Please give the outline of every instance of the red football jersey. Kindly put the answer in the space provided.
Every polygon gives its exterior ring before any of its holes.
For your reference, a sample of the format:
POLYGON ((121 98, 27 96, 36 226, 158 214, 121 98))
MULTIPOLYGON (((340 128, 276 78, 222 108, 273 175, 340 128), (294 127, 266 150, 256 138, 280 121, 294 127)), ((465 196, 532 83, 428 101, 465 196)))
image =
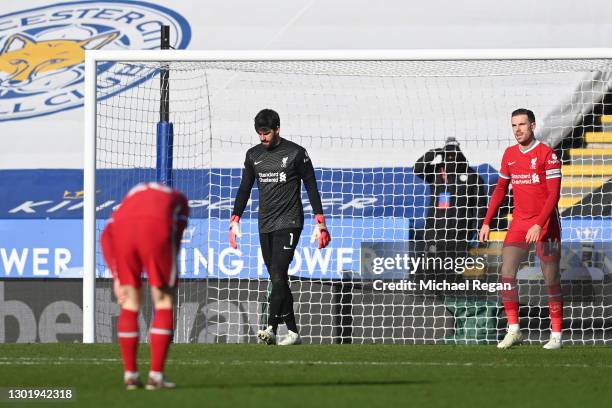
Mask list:
POLYGON ((142 183, 137 185, 131 189, 123 200, 120 206, 112 215, 112 221, 115 221, 140 218, 154 218, 167 225, 174 223, 178 225, 181 232, 186 225, 189 212, 188 202, 185 196, 176 190, 158 183, 150 182, 152 183, 142 183))
POLYGON ((536 140, 533 146, 525 151, 521 151, 518 144, 507 148, 504 153, 499 174, 502 178, 510 180, 514 194, 514 207, 513 218, 525 220, 531 220, 539 216, 550 193, 547 186, 546 179, 561 178, 561 164, 553 149, 536 140))

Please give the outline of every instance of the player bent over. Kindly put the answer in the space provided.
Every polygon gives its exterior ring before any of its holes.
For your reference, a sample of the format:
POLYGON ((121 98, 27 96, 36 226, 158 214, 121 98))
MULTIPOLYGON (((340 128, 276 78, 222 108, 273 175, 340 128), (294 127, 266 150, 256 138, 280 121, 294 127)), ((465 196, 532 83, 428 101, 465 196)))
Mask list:
POLYGON ((155 309, 150 333, 151 365, 146 389, 174 388, 175 384, 166 380, 163 373, 166 357, 173 334, 173 304, 177 283, 177 256, 183 232, 186 226, 189 209, 187 200, 182 193, 157 183, 143 183, 132 188, 123 200, 119 208, 114 212, 101 237, 101 242, 103 253, 114 279, 114 292, 121 309, 117 325, 118 338, 124 366, 124 382, 126 389, 131 390, 142 387, 137 368, 137 351, 139 340, 138 313, 141 305, 142 293, 141 274, 144 267, 151 289, 151 294, 155 309))
POLYGON ((239 222, 247 204, 254 181, 257 180, 259 192, 259 207, 258 220, 260 244, 263 258, 271 280, 272 290, 269 299, 269 310, 268 325, 266 329, 258 331, 258 338, 266 344, 276 344, 277 327, 281 322, 286 324, 289 333, 278 345, 301 344, 293 308, 293 296, 289 287, 288 270, 303 228, 304 216, 301 198, 301 182, 303 181, 315 216, 316 224, 310 242, 317 240, 319 249, 325 248, 331 240, 327 229, 312 163, 305 149, 297 144, 280 137, 280 117, 274 110, 264 109, 257 114, 254 120, 254 126, 261 143, 247 151, 240 186, 236 196, 230 224, 230 243, 233 248, 237 248, 236 238, 241 238, 239 222))
POLYGON ((560 249, 561 227, 557 206, 560 195, 561 175, 561 164, 553 150, 535 139, 534 132, 536 126, 534 113, 526 109, 517 109, 512 114, 511 120, 513 132, 518 144, 506 149, 503 156, 497 185, 491 198, 486 216, 479 234, 480 242, 487 242, 490 228, 489 224, 497 212, 511 183, 514 194, 514 208, 512 221, 504 242, 502 253, 502 283, 508 284, 511 289, 502 291, 502 298, 509 325, 505 338, 496 346, 502 350, 522 342, 518 316, 518 294, 516 284, 516 274, 519 266, 527 257, 530 245, 536 243, 536 255, 541 259, 541 266, 547 288, 552 331, 549 342, 544 345, 544 349, 560 349, 562 344, 561 336, 563 317, 563 304, 560 282, 560 249))

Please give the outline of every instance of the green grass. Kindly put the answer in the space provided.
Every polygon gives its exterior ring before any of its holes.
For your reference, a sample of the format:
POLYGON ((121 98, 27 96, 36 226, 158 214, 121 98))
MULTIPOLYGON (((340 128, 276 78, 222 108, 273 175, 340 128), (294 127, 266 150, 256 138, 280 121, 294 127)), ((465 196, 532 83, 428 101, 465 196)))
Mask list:
MULTIPOLYGON (((282 348, 257 345, 173 345, 167 367, 167 375, 180 386, 174 390, 147 391, 141 390, 126 392, 122 386, 122 369, 117 345, 47 344, 0 344, 0 387, 69 387, 76 390, 76 402, 42 406, 92 407, 157 407, 174 408, 195 406, 240 408, 247 407, 427 407, 602 407, 612 401, 612 348, 585 346, 567 347, 558 351, 547 351, 538 346, 521 346, 504 352, 490 346, 315 345, 282 348)), ((148 351, 146 345, 141 345, 140 369, 143 374, 148 370, 148 351)), ((0 408, 11 405, 0 401, 0 408)), ((12 405, 24 407, 29 405, 21 403, 12 405)))

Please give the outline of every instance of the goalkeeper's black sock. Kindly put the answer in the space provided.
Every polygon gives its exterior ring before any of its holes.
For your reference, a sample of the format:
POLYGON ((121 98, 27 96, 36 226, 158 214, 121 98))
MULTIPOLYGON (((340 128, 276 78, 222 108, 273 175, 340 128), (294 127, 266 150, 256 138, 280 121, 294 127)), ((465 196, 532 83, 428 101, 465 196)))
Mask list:
POLYGON ((273 332, 276 336, 278 326, 282 321, 282 320, 279 315, 274 315, 270 313, 268 317, 268 327, 272 327, 273 332))
POLYGON ((277 332, 277 328, 280 323, 282 323, 282 318, 280 317, 282 314, 281 308, 282 308, 284 297, 284 290, 282 281, 272 281, 272 289, 271 293, 269 297, 269 308, 268 325, 272 327, 275 335, 277 332))
POLYGON ((287 283, 284 289, 285 289, 285 294, 284 301, 282 307, 281 312, 283 316, 283 320, 288 328, 287 329, 297 333, 297 328, 293 306, 293 298, 292 293, 290 288, 287 283))
POLYGON ((295 316, 294 312, 292 312, 285 316, 284 317, 284 321, 287 327, 287 329, 292 331, 296 333, 298 333, 298 331, 296 323, 295 316))
POLYGON ((268 324, 269 328, 271 325, 274 334, 276 335, 277 333, 278 325, 282 322, 282 318, 279 316, 270 314, 268 318, 268 324))

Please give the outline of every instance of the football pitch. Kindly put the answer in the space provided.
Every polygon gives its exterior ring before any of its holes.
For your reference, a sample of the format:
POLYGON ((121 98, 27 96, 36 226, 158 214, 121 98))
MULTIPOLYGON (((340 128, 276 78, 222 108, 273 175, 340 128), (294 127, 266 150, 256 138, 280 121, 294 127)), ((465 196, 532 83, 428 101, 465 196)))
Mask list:
MULTIPOLYGON (((557 351, 544 350, 539 346, 520 346, 502 352, 493 346, 401 345, 308 345, 285 348, 251 344, 220 345, 178 344, 172 346, 166 371, 169 379, 177 383, 177 389, 152 391, 141 390, 125 391, 122 385, 122 369, 117 345, 61 344, 5 344, 0 347, 0 387, 3 391, 1 406, 132 407, 191 407, 386 407, 407 406, 430 407, 586 407, 605 406, 612 401, 612 348, 601 346, 567 346, 557 351), (33 403, 7 402, 7 390, 12 388, 73 389, 76 395, 75 400, 59 402, 37 401, 33 403)), ((140 345, 139 370, 146 374, 148 367, 148 345, 140 345)))

